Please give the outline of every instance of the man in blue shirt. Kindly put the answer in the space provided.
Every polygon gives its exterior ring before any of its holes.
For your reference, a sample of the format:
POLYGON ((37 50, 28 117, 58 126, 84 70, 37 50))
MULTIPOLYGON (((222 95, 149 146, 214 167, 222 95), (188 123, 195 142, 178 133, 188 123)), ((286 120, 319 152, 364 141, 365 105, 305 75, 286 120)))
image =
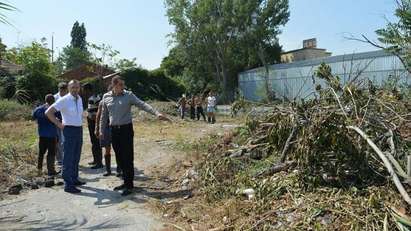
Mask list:
POLYGON ((47 170, 49 177, 57 174, 54 167, 55 156, 56 152, 57 132, 57 127, 49 120, 45 114, 45 112, 48 108, 48 107, 54 103, 54 97, 52 94, 48 94, 45 98, 46 103, 36 108, 33 112, 33 119, 37 120, 38 126, 39 144, 38 169, 39 175, 42 174, 43 161, 45 153, 47 152, 47 170))

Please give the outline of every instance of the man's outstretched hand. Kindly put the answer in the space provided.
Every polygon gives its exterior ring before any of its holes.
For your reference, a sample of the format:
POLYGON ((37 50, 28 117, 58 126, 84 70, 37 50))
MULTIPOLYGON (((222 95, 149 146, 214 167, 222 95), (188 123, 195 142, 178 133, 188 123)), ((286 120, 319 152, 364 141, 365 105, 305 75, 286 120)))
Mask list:
POLYGON ((165 115, 161 113, 157 115, 157 117, 158 119, 163 121, 172 122, 172 120, 165 115))

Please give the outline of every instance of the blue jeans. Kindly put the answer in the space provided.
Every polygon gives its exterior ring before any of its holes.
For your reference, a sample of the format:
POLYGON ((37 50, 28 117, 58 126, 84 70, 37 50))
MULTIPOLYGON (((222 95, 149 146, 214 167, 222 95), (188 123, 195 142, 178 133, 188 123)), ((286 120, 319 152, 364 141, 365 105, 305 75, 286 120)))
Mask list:
POLYGON ((62 165, 64 154, 64 138, 63 131, 61 129, 57 128, 58 143, 57 144, 56 159, 59 165, 62 165))
POLYGON ((64 148, 63 167, 62 176, 65 182, 65 188, 67 189, 73 187, 78 180, 79 165, 80 157, 82 146, 82 140, 83 134, 82 127, 78 127, 66 126, 63 131, 64 135, 64 148))

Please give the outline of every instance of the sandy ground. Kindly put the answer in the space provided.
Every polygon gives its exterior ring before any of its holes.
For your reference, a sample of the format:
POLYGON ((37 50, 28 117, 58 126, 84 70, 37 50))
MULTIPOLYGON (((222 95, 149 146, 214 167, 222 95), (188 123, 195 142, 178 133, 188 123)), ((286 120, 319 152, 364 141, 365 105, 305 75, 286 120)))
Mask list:
MULTIPOLYGON (((18 196, 11 196, 0 202, 0 230, 96 230, 100 229, 109 230, 173 230, 165 228, 167 223, 151 212, 147 207, 149 200, 169 200, 185 196, 186 191, 167 191, 169 179, 155 177, 153 172, 172 166, 172 163, 179 159, 184 159, 185 154, 172 147, 182 140, 197 139, 210 133, 223 132, 233 127, 227 123, 221 123, 210 125, 204 123, 180 122, 171 125, 157 122, 146 122, 142 123, 135 123, 135 177, 136 193, 126 197, 122 197, 119 192, 115 192, 111 189, 120 184, 120 179, 114 176, 103 177, 104 170, 90 170, 86 164, 91 160, 91 151, 87 129, 84 125, 84 143, 81 163, 80 176, 87 184, 81 187, 83 193, 76 195, 65 193, 62 186, 26 191, 18 196)), ((115 161, 113 156, 112 161, 113 165, 115 161)))

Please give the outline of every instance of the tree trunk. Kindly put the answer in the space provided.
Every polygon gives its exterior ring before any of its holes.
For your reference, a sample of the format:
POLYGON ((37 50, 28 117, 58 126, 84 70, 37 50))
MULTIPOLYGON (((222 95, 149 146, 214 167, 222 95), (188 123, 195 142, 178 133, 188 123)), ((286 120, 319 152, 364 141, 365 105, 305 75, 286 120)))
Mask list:
POLYGON ((269 66, 267 62, 266 61, 263 48, 262 48, 260 44, 258 54, 260 59, 264 66, 265 71, 264 75, 264 79, 266 94, 267 99, 270 103, 272 101, 274 97, 273 98, 273 93, 270 86, 269 81, 269 66))

